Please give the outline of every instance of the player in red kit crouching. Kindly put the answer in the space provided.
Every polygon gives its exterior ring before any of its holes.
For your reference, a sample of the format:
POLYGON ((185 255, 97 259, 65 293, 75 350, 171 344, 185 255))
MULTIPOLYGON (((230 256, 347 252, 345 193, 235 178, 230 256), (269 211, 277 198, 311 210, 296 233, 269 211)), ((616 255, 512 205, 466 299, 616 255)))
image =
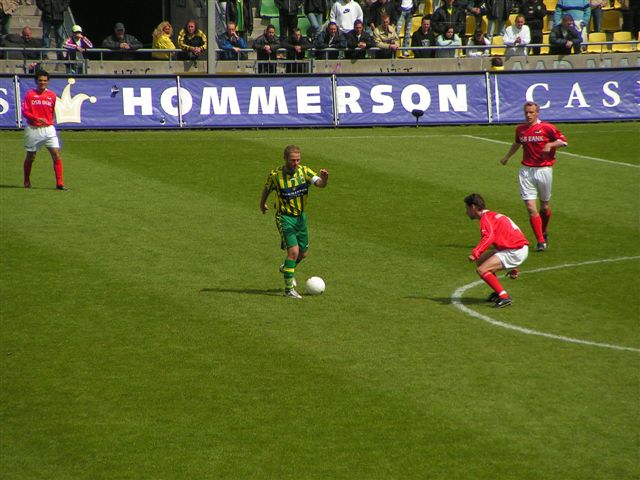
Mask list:
POLYGON ((25 96, 22 105, 22 115, 27 121, 25 128, 25 145, 26 155, 23 167, 25 188, 31 188, 30 175, 33 162, 40 147, 45 146, 49 151, 53 162, 53 166, 56 182, 56 188, 60 190, 67 190, 64 186, 62 160, 60 154, 60 143, 54 125, 54 116, 56 100, 56 94, 48 90, 49 74, 45 71, 41 70, 35 73, 36 88, 29 90, 25 96))
POLYGON ((507 153, 500 161, 505 166, 509 159, 518 149, 522 144, 523 148, 523 155, 522 166, 519 173, 520 193, 530 216, 530 222, 537 241, 536 251, 545 251, 548 246, 547 230, 551 214, 550 203, 552 184, 552 167, 555 162, 555 152, 557 148, 568 146, 566 137, 551 123, 543 122, 539 119, 539 106, 533 102, 526 102, 524 105, 525 123, 516 128, 515 140, 507 153), (538 214, 536 201, 540 195, 540 210, 538 214))
POLYGON ((469 261, 475 262, 477 266, 477 273, 494 291, 488 299, 495 302, 495 307, 500 308, 511 305, 512 300, 494 273, 502 269, 510 270, 510 277, 517 278, 517 267, 524 262, 528 255, 528 241, 517 225, 508 217, 502 214, 487 210, 485 206, 485 201, 481 195, 474 193, 464 198, 469 219, 480 219, 481 240, 468 257, 469 261))

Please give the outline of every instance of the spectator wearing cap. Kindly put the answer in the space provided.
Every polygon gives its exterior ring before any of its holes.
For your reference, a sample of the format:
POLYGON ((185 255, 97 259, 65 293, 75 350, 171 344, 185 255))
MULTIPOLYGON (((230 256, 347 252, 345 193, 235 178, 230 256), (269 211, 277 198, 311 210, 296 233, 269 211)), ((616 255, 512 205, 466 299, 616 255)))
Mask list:
POLYGON ((111 58, 121 59, 122 60, 135 59, 135 55, 126 52, 134 51, 143 47, 142 43, 137 38, 132 35, 125 33, 125 27, 123 23, 119 22, 114 25, 114 33, 103 40, 102 47, 119 53, 114 53, 111 58))
MULTIPOLYGON (((67 59, 74 61, 84 59, 84 54, 87 49, 93 48, 93 44, 83 33, 81 26, 77 25, 73 25, 72 30, 72 36, 66 40, 63 46, 67 53, 67 59)), ((70 73, 76 73, 75 65, 71 64, 70 66, 70 73)), ((83 73, 81 65, 78 73, 83 73)))

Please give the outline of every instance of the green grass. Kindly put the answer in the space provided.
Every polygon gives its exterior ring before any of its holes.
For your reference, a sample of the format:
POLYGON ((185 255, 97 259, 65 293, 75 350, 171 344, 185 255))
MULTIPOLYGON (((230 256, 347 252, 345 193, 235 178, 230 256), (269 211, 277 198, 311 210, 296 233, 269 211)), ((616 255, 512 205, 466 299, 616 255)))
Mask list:
MULTIPOLYGON (((466 257, 479 238, 478 223, 467 219, 462 198, 473 190, 483 194, 491 208, 510 215, 532 241, 527 215, 517 192, 517 157, 505 168, 497 162, 509 146, 471 139, 466 134, 511 143, 513 126, 328 130, 113 132, 61 132, 67 192, 55 191, 49 156, 42 150, 33 168, 31 191, 22 189, 22 132, 0 132, 0 321, 0 470, 6 479, 216 479, 522 479, 594 480, 639 478, 640 353, 580 345, 501 329, 464 314, 450 303, 453 291, 478 279, 466 257), (295 301, 281 297, 280 252, 272 211, 261 216, 257 202, 268 171, 280 164, 284 145, 300 143, 305 165, 330 170, 329 187, 312 190, 309 200, 311 246, 309 258, 299 266, 298 280, 317 274, 327 282, 326 294, 295 301)), ((469 289, 461 299, 467 306, 496 320, 552 334, 640 349, 639 259, 578 266, 536 273, 541 268, 612 258, 639 256, 640 168, 560 155, 555 171, 550 251, 530 254, 519 281, 504 282, 516 301, 511 308, 495 311, 482 301, 489 292, 484 285, 469 289)), ((638 123, 562 125, 573 154, 638 165, 638 123)))

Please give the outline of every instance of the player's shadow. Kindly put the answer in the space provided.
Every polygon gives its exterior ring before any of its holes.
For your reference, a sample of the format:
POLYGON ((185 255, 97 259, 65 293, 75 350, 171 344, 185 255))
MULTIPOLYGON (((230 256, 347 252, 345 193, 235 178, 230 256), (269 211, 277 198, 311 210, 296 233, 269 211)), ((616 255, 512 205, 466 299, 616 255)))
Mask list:
MULTIPOLYGON (((411 295, 403 297, 407 299, 428 300, 437 303, 441 305, 452 305, 452 301, 451 297, 431 297, 427 295, 411 295)), ((465 298, 461 303, 468 305, 482 304, 487 303, 486 299, 482 298, 465 298)))
POLYGON ((0 184, 0 189, 12 189, 33 190, 56 190, 56 188, 54 187, 33 187, 33 186, 27 189, 25 189, 23 185, 14 185, 0 184))
POLYGON ((248 295, 256 295, 277 296, 281 296, 283 291, 282 289, 258 289, 230 288, 213 287, 209 288, 202 288, 199 293, 232 293, 248 295))

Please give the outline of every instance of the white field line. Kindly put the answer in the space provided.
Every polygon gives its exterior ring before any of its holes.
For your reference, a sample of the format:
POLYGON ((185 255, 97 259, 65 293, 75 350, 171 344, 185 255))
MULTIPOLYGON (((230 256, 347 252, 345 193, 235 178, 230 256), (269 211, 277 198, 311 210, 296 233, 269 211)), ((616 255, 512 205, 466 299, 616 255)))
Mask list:
MULTIPOLYGON (((557 150, 556 154, 579 158, 605 163, 621 166, 625 166, 635 168, 640 168, 640 165, 631 164, 623 162, 619 162, 593 157, 577 154, 557 150)), ((494 143, 505 145, 512 145, 508 142, 482 137, 471 135, 462 135, 462 136, 473 139, 478 140, 494 143)))
MULTIPOLYGON (((544 337, 565 342, 592 346, 617 350, 637 352, 640 353, 640 349, 636 348, 597 342, 552 334, 514 325, 496 320, 473 310, 464 305, 461 300, 461 296, 468 290, 483 283, 483 280, 479 280, 458 288, 451 296, 452 304, 464 313, 478 319, 495 326, 517 331, 524 334, 544 337)), ((596 260, 570 264, 565 264, 522 272, 527 274, 590 265, 640 259, 640 255, 630 257, 621 257, 606 259, 596 260)))

